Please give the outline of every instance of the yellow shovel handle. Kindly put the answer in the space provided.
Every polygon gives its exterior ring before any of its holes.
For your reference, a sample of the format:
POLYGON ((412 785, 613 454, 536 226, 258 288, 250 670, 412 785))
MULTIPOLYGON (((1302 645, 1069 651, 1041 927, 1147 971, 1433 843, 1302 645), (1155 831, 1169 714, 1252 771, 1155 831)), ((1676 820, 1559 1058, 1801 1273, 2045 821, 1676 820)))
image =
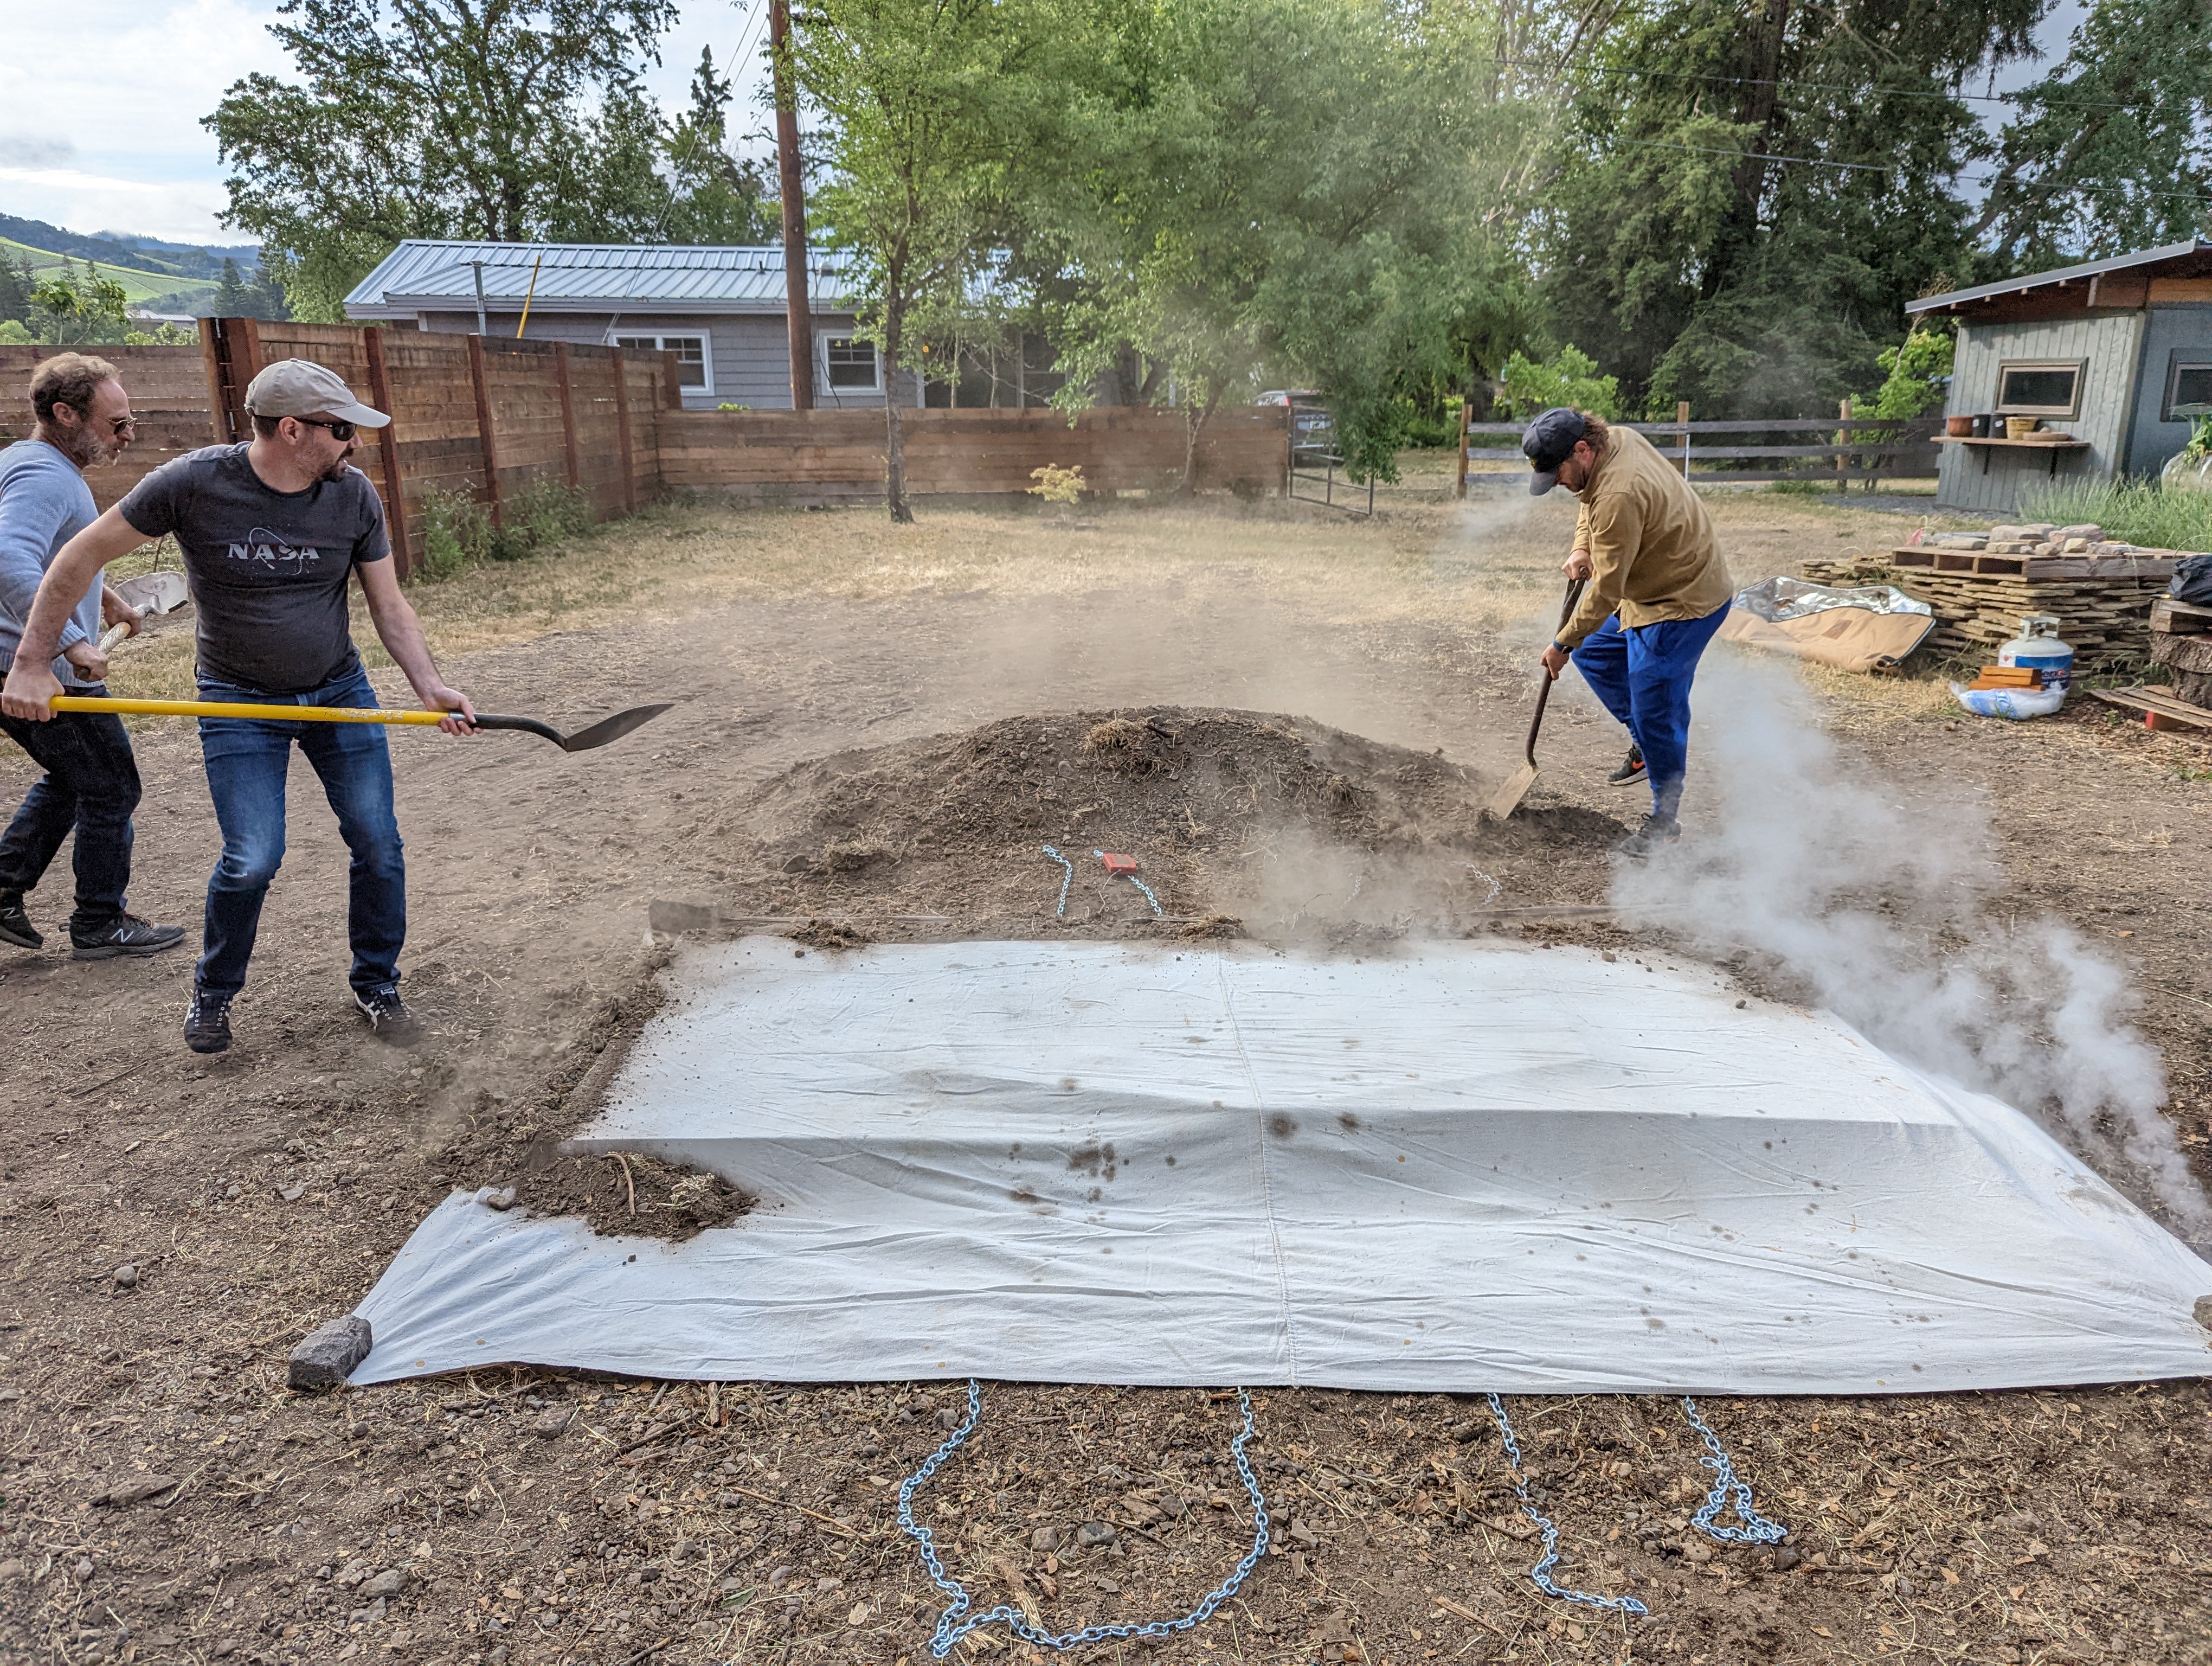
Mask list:
POLYGON ((55 696, 47 703, 53 711, 223 718, 287 721, 301 721, 345 723, 376 723, 390 725, 434 726, 450 714, 431 710, 341 708, 306 705, 69 696, 55 696))

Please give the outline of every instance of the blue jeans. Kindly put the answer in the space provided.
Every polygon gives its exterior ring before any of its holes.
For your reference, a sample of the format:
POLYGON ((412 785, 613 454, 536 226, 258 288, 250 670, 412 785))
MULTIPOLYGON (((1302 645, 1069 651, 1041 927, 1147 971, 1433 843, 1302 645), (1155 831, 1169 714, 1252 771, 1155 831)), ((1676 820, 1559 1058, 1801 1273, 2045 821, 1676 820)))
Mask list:
POLYGON ((1728 604, 1699 619, 1666 621, 1625 630, 1615 614, 1571 653, 1572 660, 1607 710, 1628 728, 1644 760, 1656 816, 1671 820, 1676 816, 1685 781, 1692 684, 1698 659, 1728 614, 1728 604))
MULTIPOLYGON (((199 727, 207 778, 223 839, 223 850, 210 882, 196 987, 215 995, 234 996, 243 988, 265 895, 284 855, 286 825, 286 781, 290 750, 295 743, 319 779, 350 853, 349 932, 354 962, 349 981, 357 993, 392 986, 398 981, 398 958, 405 937, 404 868, 386 734, 380 725, 201 718, 199 727)), ((202 700, 374 708, 379 702, 365 672, 357 666, 351 672, 305 695, 275 695, 204 678, 198 684, 202 700)))
POLYGON ((141 783, 127 732, 119 719, 109 714, 70 713, 42 723, 0 715, 0 725, 46 773, 31 787, 0 841, 0 899, 14 901, 37 885, 73 830, 76 909, 70 921, 73 933, 89 936, 111 925, 124 913, 133 842, 132 814, 141 798, 141 783))

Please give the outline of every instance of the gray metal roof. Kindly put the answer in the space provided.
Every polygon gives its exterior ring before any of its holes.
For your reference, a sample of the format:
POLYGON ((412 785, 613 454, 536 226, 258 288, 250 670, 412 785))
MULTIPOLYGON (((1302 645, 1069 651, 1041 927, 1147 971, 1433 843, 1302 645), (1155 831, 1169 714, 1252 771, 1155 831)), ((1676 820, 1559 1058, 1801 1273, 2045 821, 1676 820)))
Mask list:
MULTIPOLYGON (((784 312, 786 296, 783 252, 780 246, 538 244, 410 240, 402 242, 345 298, 345 310, 350 317, 405 317, 424 310, 474 310, 477 297, 475 263, 480 263, 486 302, 506 309, 520 304, 528 294, 534 311, 784 312)), ((817 310, 849 310, 854 299, 845 281, 845 262, 830 252, 810 251, 810 298, 817 310)))
POLYGON ((2085 278, 2142 265, 2183 258, 2202 253, 2212 253, 2212 243, 2198 238, 2188 241, 2005 280, 1965 289, 1924 297, 1906 304, 1907 313, 1919 313, 1994 296, 2021 292, 2076 278, 2085 278))

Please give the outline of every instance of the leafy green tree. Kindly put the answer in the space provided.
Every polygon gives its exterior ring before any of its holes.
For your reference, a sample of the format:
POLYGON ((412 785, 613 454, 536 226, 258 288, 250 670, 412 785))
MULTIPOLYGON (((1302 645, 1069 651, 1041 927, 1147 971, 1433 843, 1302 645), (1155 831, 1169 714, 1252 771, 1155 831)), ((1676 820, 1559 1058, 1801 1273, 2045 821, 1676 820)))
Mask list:
POLYGON ((285 0, 271 31, 294 58, 297 83, 257 73, 234 84, 204 124, 216 135, 231 195, 225 222, 258 234, 264 258, 303 317, 341 318, 343 296, 404 237, 476 237, 525 241, 558 222, 564 230, 617 235, 631 228, 634 206, 617 200, 636 185, 635 76, 657 58, 656 39, 675 18, 674 0, 285 0), (602 192, 604 165, 616 167, 615 191, 602 192))
POLYGON ((1998 174, 1972 232, 1989 238, 1997 258, 2015 270, 2029 270, 2184 240, 2212 227, 2212 8, 2201 0, 2098 0, 2070 37, 2068 53, 2042 81, 2010 96, 2018 111, 2002 135, 1998 174))
POLYGON ((1553 406, 1569 406, 1613 419, 1621 412, 1618 378, 1598 374, 1597 363, 1570 344, 1547 362, 1537 362, 1516 350, 1503 366, 1497 409, 1510 419, 1528 419, 1553 406))
POLYGON ((1900 344, 1883 350, 1876 361, 1887 376, 1874 398, 1854 400, 1854 410, 1857 416, 1879 418, 1910 418, 1940 406, 1946 398, 1954 362, 1956 337, 1948 330, 1914 329, 1900 344))
POLYGON ((1053 179, 1053 199, 1028 210, 1050 228, 1038 248, 1075 279, 1052 310, 1071 404, 1129 347, 1171 371, 1176 397, 1188 410, 1187 485, 1205 425, 1222 402, 1248 398, 1261 386, 1307 383, 1325 395, 1355 475, 1389 474, 1415 394, 1465 380, 1471 344, 1514 314, 1522 284, 1483 216, 1504 194, 1511 118, 1468 73, 1465 14, 1399 7, 1382 0, 1165 0, 1112 10, 1112 61, 1090 102, 1072 99, 1066 134, 1036 165, 1053 179))
POLYGON ((13 264, 0 257, 0 321, 12 321, 26 325, 32 316, 33 293, 38 282, 27 256, 20 256, 13 264))
POLYGON ((1622 9, 1561 71, 1571 101, 1557 137, 1556 173, 1541 188, 1553 209, 1532 222, 1532 250, 1545 271, 1551 325, 1619 373, 1630 404, 1667 413, 1684 398, 1703 416, 1796 414, 1847 392, 1900 322, 1902 305, 1941 274, 1974 269, 1963 175, 1989 151, 1990 137, 1963 92, 1969 79, 2026 52, 2045 0, 1868 0, 1847 6, 1839 0, 1650 0, 1622 9))
POLYGON ((912 343, 953 337, 970 306, 970 289, 989 260, 1008 174, 1031 149, 1044 111, 1068 88, 1067 22, 1079 14, 1051 0, 817 0, 794 20, 791 60, 800 89, 826 119, 827 181, 809 203, 828 244, 850 258, 863 328, 880 351, 886 423, 886 504, 895 522, 913 519, 905 486, 901 391, 912 343))
POLYGON ((122 284, 100 276, 98 266, 88 262, 81 276, 66 258, 59 267, 34 284, 32 294, 33 330, 40 341, 62 345, 121 342, 127 332, 127 292, 122 284))
POLYGON ((733 155, 728 149, 727 110, 733 92, 730 79, 716 72, 710 49, 704 48, 691 82, 689 109, 669 129, 661 143, 670 188, 666 240, 681 243, 754 245, 775 243, 781 237, 781 222, 775 190, 761 163, 733 155))

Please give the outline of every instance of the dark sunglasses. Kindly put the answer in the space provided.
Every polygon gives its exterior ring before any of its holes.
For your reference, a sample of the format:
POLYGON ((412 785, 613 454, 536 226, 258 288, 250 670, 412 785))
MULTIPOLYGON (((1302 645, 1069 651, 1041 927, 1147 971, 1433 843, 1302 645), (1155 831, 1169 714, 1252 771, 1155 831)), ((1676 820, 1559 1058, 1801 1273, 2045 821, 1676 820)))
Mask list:
POLYGON ((351 441, 357 432, 357 425, 352 422, 342 419, 327 421, 304 417, 295 418, 304 424, 323 428, 329 431, 334 440, 342 442, 351 441))

